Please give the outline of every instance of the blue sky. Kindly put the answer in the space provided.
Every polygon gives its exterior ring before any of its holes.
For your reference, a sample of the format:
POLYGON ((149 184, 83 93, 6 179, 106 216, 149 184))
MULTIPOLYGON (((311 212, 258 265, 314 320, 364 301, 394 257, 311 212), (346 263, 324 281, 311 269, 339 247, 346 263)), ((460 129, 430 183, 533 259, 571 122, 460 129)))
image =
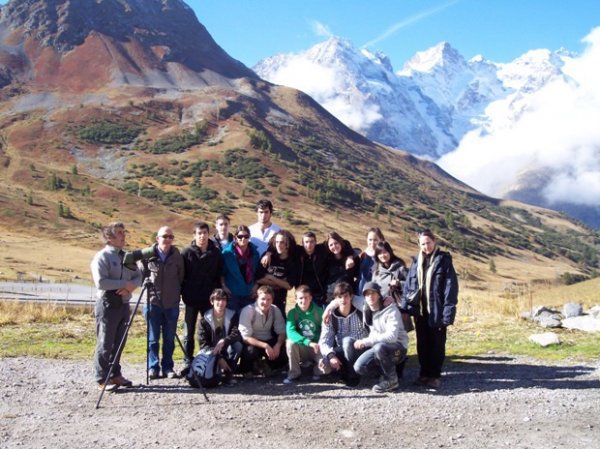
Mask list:
POLYGON ((600 1, 596 0, 345 0, 312 0, 292 1, 270 0, 186 0, 219 45, 232 56, 249 66, 272 54, 302 51, 326 39, 326 33, 349 39, 359 48, 370 42, 369 49, 382 51, 389 56, 396 71, 417 51, 424 50, 442 41, 447 41, 467 58, 480 54, 495 62, 509 62, 531 49, 544 48, 555 50, 563 47, 577 53, 584 48, 580 41, 596 26, 600 26, 600 1))
POLYGON ((235 58, 251 67, 261 59, 277 53, 299 52, 325 40, 328 33, 351 40, 357 48, 367 44, 371 51, 381 50, 389 56, 395 69, 399 69, 415 52, 424 50, 442 41, 447 41, 467 58, 480 54, 495 62, 509 62, 531 49, 544 48, 555 50, 562 47, 579 53, 585 46, 580 42, 595 26, 600 26, 600 1, 595 0, 338 0, 185 0, 219 45, 235 58))

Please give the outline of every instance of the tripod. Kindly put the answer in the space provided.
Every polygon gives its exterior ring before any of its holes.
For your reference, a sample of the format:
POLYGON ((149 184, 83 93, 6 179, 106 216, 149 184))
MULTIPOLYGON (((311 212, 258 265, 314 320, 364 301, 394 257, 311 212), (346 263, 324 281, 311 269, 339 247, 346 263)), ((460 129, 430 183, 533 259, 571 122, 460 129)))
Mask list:
MULTIPOLYGON (((164 305, 156 290, 155 286, 150 277, 150 271, 147 265, 147 259, 142 259, 144 268, 143 273, 143 286, 137 300, 133 311, 127 323, 125 331, 114 356, 109 366, 109 370, 103 383, 103 387, 97 402, 95 408, 98 409, 115 366, 117 359, 118 361, 124 348, 127 337, 135 316, 145 292, 146 294, 148 307, 149 304, 150 288, 158 300, 162 309, 164 305)), ((196 373, 192 369, 192 373, 206 401, 209 402, 209 398, 196 373)), ((147 328, 146 355, 146 383, 148 383, 149 374, 148 373, 148 349, 149 347, 148 330, 147 328)), ((181 350, 185 354, 184 346, 175 331, 175 336, 181 350)), ((148 308, 150 314, 150 309, 148 308)))

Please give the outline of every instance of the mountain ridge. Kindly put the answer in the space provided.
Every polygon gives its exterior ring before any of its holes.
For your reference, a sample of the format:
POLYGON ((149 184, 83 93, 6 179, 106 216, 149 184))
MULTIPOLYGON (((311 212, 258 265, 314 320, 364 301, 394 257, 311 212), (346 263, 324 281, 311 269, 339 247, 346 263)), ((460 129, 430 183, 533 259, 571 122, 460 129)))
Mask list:
MULTIPOLYGON (((149 245, 158 225, 169 223, 179 235, 187 235, 193 223, 200 219, 210 222, 216 213, 225 212, 233 216, 233 224, 255 222, 253 205, 260 197, 271 197, 277 210, 277 221, 297 234, 311 228, 321 235, 335 229, 359 246, 365 230, 374 223, 380 225, 399 254, 412 254, 415 250, 414 233, 425 225, 434 229, 443 245, 452 250, 462 276, 479 283, 494 275, 486 269, 490 258, 510 262, 502 275, 511 280, 554 277, 556 272, 579 271, 591 275, 598 266, 595 234, 554 212, 501 201, 485 196, 444 172, 436 165, 402 151, 392 151, 351 130, 307 94, 253 77, 229 78, 225 68, 196 89, 176 79, 164 89, 153 83, 135 85, 102 83, 88 87, 89 79, 82 79, 77 91, 62 81, 49 90, 42 75, 61 73, 39 70, 34 79, 12 79, 0 89, 0 199, 0 225, 91 248, 98 246, 95 235, 101 223, 120 219, 131 224, 130 244, 137 246, 149 245)), ((77 73, 86 78, 98 62, 88 39, 65 54, 81 70, 69 74, 75 83, 77 73)), ((7 24, 4 10, 0 10, 1 49, 16 44, 7 34, 19 35, 18 25, 7 24)), ((27 45, 56 57, 58 51, 28 37, 27 45)), ((35 5, 81 5, 67 0, 37 0, 35 5)), ((136 46, 125 46, 123 57, 136 60, 136 46)), ((6 265, 18 266, 18 256, 5 255, 6 265)), ((140 75, 151 78, 152 69, 140 65, 140 75)), ((40 62, 38 52, 22 63, 40 62)), ((122 7, 114 10, 114 20, 119 21, 122 7)), ((222 67, 232 61, 226 54, 222 67)))

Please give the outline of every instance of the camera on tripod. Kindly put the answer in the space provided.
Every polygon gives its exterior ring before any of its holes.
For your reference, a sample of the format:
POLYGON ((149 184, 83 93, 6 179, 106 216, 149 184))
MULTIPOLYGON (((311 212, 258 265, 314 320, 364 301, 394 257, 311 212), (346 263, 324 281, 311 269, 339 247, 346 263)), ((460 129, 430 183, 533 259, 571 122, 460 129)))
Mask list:
POLYGON ((130 252, 126 252, 123 258, 122 264, 127 268, 135 270, 136 268, 136 263, 141 260, 146 268, 147 262, 155 258, 156 258, 154 247, 150 246, 145 248, 134 250, 130 252))

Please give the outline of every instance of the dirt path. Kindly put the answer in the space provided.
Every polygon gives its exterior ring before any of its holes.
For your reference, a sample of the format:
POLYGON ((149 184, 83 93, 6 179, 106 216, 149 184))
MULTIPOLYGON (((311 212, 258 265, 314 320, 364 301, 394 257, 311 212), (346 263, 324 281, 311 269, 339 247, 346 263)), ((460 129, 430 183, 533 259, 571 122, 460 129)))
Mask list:
MULTIPOLYGON (((478 448, 557 448, 598 449, 600 438, 600 363, 550 365, 523 358, 489 356, 449 361, 443 387, 438 393, 411 384, 417 373, 414 366, 409 366, 399 392, 381 395, 372 393, 367 382, 362 388, 350 390, 328 381, 287 386, 278 378, 244 381, 234 387, 208 391, 210 402, 180 379, 154 381, 151 385, 105 394, 99 410, 94 407, 99 395, 92 381, 91 363, 24 358, 0 359, 0 447, 36 449, 75 448, 242 448, 246 449, 289 448, 478 448)), ((146 380, 143 366, 125 366, 124 373, 139 384, 146 380)))

